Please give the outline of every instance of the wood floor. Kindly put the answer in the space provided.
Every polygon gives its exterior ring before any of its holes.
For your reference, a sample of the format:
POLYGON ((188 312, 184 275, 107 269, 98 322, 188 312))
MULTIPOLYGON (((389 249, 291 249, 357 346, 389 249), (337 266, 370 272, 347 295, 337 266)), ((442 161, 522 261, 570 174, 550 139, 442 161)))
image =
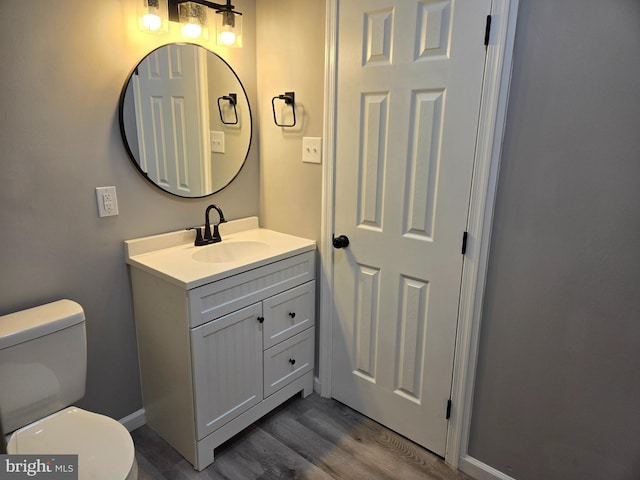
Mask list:
POLYGON ((387 479, 418 480, 473 480, 469 476, 450 468, 443 460, 406 439, 334 400, 322 398, 314 394, 306 399, 296 396, 258 422, 215 450, 215 462, 202 472, 198 472, 149 427, 145 426, 132 432, 137 454, 140 480, 153 479, 226 479, 230 480, 269 479, 311 479, 382 480, 387 479))

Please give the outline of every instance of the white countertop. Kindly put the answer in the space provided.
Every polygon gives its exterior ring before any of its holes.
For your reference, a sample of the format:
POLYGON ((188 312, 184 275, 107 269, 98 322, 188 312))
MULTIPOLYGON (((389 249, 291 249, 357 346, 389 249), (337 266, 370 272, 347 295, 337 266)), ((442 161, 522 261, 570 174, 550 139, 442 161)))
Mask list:
POLYGON ((258 227, 258 217, 230 221, 219 226, 222 242, 205 246, 194 246, 195 232, 185 230, 125 241, 125 249, 126 263, 184 288, 191 289, 292 256, 315 250, 316 245, 314 241, 258 227), (234 242, 259 242, 259 248, 254 253, 249 247, 249 253, 238 259, 231 258, 227 261, 214 262, 200 261, 193 259, 203 255, 203 249, 215 249, 217 245, 224 248, 233 247, 234 242))

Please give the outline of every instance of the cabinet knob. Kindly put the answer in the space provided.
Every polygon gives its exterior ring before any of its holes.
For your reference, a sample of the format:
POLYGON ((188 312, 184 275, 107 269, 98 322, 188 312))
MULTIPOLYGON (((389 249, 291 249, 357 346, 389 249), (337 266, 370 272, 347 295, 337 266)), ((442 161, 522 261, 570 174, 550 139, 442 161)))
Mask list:
POLYGON ((295 318, 296 315, 295 312, 289 312, 289 314, 288 314, 292 319, 295 318))
POLYGON ((295 365, 296 361, 295 359, 291 358, 290 360, 289 358, 289 362, 291 365, 295 365))
POLYGON ((262 324, 264 321, 264 317, 260 316, 258 318, 257 316, 257 321, 262 324))

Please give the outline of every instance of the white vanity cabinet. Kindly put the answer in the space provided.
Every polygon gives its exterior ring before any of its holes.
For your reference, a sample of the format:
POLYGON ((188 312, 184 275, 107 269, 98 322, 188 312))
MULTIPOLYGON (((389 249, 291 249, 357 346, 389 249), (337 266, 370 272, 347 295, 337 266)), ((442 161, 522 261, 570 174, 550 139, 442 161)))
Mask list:
POLYGON ((149 267, 152 261, 143 256, 129 257, 138 345, 143 400, 147 423, 200 471, 214 461, 214 449, 299 391, 305 397, 313 391, 315 313, 315 245, 310 242, 308 248, 295 249, 290 256, 278 255, 274 261, 253 262, 246 270, 236 269, 228 276, 224 273, 214 276, 214 281, 191 287, 149 267))
POLYGON ((315 281, 308 282, 206 323, 191 330, 191 345, 195 409, 196 438, 200 440, 301 376, 313 371, 314 339, 314 307, 315 281))

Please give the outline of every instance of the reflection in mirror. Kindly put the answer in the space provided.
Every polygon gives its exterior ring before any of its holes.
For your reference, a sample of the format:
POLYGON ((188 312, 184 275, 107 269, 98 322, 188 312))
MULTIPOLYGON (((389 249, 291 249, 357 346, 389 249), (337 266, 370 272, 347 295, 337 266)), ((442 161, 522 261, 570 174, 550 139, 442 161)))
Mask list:
POLYGON ((239 172, 247 157, 252 135, 251 111, 244 87, 231 67, 219 56, 198 45, 188 44, 171 44, 157 48, 140 61, 125 84, 120 100, 120 123, 123 140, 131 158, 138 169, 147 179, 163 190, 181 197, 202 197, 215 193, 229 184, 239 172))

